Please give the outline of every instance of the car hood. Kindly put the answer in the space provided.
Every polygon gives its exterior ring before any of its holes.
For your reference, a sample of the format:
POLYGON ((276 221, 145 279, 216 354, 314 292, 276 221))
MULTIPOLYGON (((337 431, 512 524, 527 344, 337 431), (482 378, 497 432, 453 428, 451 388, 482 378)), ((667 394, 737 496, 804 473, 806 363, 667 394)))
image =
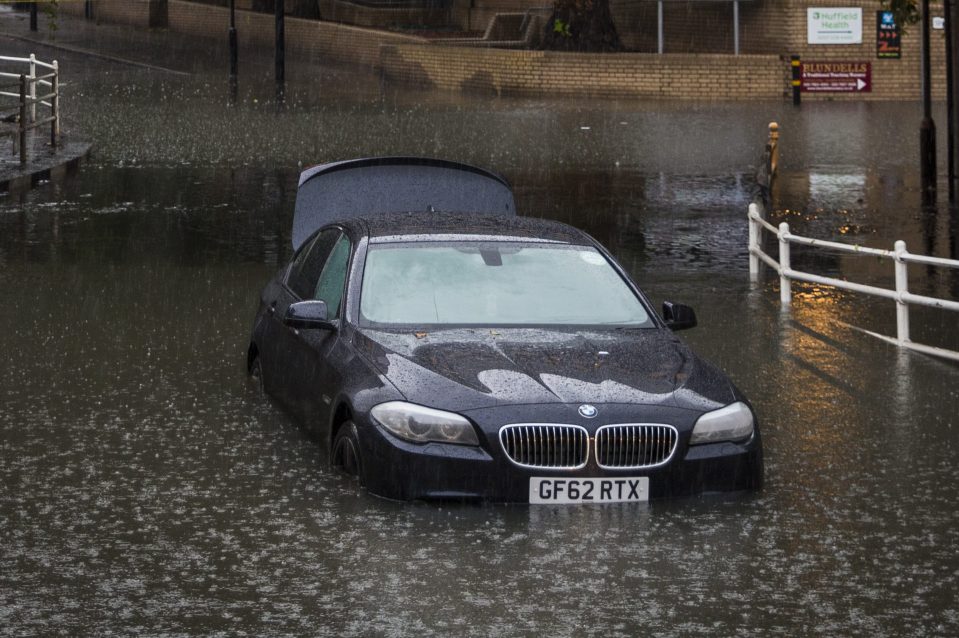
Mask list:
POLYGON ((353 343, 409 401, 444 409, 462 411, 500 405, 566 403, 666 405, 703 411, 714 409, 734 400, 732 387, 726 376, 697 357, 684 343, 667 330, 651 329, 584 331, 563 331, 532 329, 458 329, 427 333, 367 330, 357 332, 353 343))

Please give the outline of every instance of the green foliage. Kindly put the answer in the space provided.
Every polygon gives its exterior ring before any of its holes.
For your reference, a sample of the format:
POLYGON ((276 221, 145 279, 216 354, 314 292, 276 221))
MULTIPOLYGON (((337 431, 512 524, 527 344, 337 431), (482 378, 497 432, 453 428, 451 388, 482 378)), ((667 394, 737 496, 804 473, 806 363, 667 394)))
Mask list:
POLYGON ((58 6, 59 0, 47 0, 44 2, 38 2, 39 6, 47 17, 47 24, 50 31, 54 33, 58 30, 57 18, 58 6))
POLYGON ((554 22, 553 29, 554 33, 561 35, 565 37, 571 37, 572 34, 569 23, 567 23, 562 20, 557 18, 554 22))
POLYGON ((894 15, 895 22, 899 26, 902 33, 906 33, 906 26, 918 23, 921 18, 918 5, 918 0, 881 0, 882 9, 891 11, 894 15))

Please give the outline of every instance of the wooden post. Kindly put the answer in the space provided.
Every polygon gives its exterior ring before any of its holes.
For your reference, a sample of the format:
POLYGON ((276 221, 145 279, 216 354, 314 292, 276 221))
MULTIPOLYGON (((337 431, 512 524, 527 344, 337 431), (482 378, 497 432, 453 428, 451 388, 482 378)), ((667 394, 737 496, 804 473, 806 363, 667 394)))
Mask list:
POLYGON ((30 60, 29 65, 30 72, 28 77, 29 79, 29 93, 31 101, 30 108, 30 120, 31 124, 36 122, 36 58, 35 54, 31 54, 29 60, 30 60))
POLYGON ((53 68, 53 75, 51 83, 52 90, 51 107, 51 143, 54 148, 58 146, 60 134, 59 90, 59 76, 58 63, 55 59, 52 64, 53 68))
POLYGON ((27 161, 26 136, 27 116, 27 97, 26 78, 22 73, 19 77, 20 81, 19 127, 18 125, 20 153, 20 161, 21 167, 25 165, 27 161))

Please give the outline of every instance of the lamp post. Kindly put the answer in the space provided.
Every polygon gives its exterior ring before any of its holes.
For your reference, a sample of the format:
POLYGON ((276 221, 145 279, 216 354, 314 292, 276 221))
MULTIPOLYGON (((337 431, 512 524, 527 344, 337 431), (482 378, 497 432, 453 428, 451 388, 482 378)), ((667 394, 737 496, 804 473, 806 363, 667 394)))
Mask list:
POLYGON ((230 73, 229 77, 230 87, 230 102, 234 104, 237 98, 238 80, 238 46, 235 16, 235 0, 229 0, 229 38, 230 60, 230 73))
POLYGON ((931 113, 931 81, 930 58, 930 27, 929 0, 922 0, 922 48, 921 63, 923 116, 920 128, 920 172, 923 203, 934 203, 936 194, 936 150, 935 141, 936 129, 931 113))
POLYGON ((275 10, 275 68, 276 90, 277 101, 278 105, 283 105, 285 97, 285 53, 284 0, 275 0, 274 4, 275 10))
POLYGON ((954 65, 955 61, 953 55, 954 39, 953 5, 955 0, 944 0, 945 35, 946 57, 947 139, 947 165, 948 197, 950 202, 955 202, 956 196, 955 181, 956 177, 955 156, 955 97, 954 76, 955 72, 954 65))

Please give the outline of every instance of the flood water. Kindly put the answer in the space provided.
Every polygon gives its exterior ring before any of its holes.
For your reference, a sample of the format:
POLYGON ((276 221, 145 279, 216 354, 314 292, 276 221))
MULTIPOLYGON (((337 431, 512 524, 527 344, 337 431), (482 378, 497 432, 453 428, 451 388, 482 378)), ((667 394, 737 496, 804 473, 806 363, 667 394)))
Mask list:
MULTIPOLYGON (((180 58, 160 61, 189 75, 149 70, 33 47, 41 58, 60 57, 64 78, 65 132, 95 142, 94 157, 73 177, 0 199, 0 633, 11 635, 511 635, 596 636, 778 635, 947 636, 959 634, 958 366, 900 351, 848 326, 895 334, 893 303, 799 285, 791 313, 781 312, 774 278, 748 283, 745 216, 767 121, 783 124, 783 173, 773 194, 773 217, 803 234, 888 248, 904 238, 912 251, 954 257, 958 222, 945 206, 924 214, 918 205, 918 108, 902 104, 715 105, 531 100, 407 92, 346 68, 292 67, 289 108, 275 111, 267 62, 251 63, 236 107, 227 107, 224 68, 180 58), (495 168, 513 181, 521 213, 561 220, 585 229, 609 247, 657 303, 667 298, 695 306, 701 327, 682 335, 704 356, 727 370, 756 406, 765 439, 767 485, 760 494, 635 505, 568 507, 395 503, 374 498, 326 467, 325 450, 247 384, 243 359, 259 289, 289 256, 292 207, 299 166, 348 157, 392 153, 436 155, 495 168)), ((795 263, 863 282, 891 282, 891 263, 797 252, 795 263)), ((959 348, 955 314, 913 311, 914 339, 959 348)), ((957 298, 956 277, 914 269, 913 289, 957 298)), ((29 53, 29 44, 1 37, 5 52, 29 53)), ((60 41, 80 36, 65 20, 60 41)))

